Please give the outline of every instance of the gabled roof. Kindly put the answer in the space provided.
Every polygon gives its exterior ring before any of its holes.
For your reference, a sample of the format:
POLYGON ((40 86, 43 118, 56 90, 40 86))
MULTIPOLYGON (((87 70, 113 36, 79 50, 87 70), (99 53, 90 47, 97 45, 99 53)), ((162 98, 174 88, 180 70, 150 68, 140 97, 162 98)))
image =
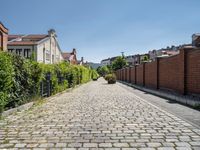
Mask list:
POLYGON ((37 43, 38 42, 28 41, 13 41, 7 44, 11 46, 20 45, 27 45, 25 46, 30 45, 36 45, 37 43))
POLYGON ((2 22, 0 20, 0 31, 1 29, 4 33, 8 34, 8 29, 4 26, 2 22))
POLYGON ((63 52, 62 55, 65 60, 69 60, 69 58, 70 58, 72 54, 67 52, 63 52))
POLYGON ((8 45, 33 45, 38 44, 36 43, 46 38, 47 37, 49 36, 46 34, 35 34, 25 35, 21 34, 19 35, 8 35, 8 45))

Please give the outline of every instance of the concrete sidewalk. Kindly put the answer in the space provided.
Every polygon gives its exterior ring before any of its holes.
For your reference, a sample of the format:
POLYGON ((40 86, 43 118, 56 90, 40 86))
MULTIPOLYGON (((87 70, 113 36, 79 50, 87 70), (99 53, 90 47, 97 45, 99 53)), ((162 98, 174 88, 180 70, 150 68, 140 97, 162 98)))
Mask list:
POLYGON ((158 97, 160 96, 153 95, 147 92, 142 91, 126 85, 121 83, 117 83, 117 84, 133 93, 143 99, 159 107, 160 108, 173 114, 180 117, 181 118, 200 128, 200 111, 195 109, 188 106, 186 106, 182 104, 175 101, 164 98, 158 97))

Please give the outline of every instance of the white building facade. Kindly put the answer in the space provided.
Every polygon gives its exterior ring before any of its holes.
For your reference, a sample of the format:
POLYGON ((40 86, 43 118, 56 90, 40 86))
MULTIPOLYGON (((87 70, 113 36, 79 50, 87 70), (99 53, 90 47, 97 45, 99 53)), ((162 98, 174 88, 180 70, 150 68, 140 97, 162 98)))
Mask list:
POLYGON ((57 38, 55 31, 55 30, 52 29, 48 31, 48 34, 38 35, 40 34, 24 35, 9 35, 8 38, 8 51, 15 54, 20 55, 24 57, 29 58, 33 57, 36 61, 40 63, 51 64, 58 63, 62 61, 63 61, 62 51, 61 50, 58 43, 57 38))

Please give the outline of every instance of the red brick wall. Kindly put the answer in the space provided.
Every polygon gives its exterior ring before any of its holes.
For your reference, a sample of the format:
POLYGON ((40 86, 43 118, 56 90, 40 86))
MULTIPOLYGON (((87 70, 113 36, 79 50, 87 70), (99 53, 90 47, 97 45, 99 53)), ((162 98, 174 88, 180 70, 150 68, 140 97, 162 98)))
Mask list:
POLYGON ((142 64, 138 66, 136 66, 136 84, 141 85, 143 85, 143 64, 142 64))
POLYGON ((126 75, 125 68, 123 68, 123 81, 125 81, 126 75))
POLYGON ((125 68, 126 72, 126 77, 125 81, 128 82, 129 78, 129 72, 128 74, 129 69, 128 71, 129 68, 125 68))
POLYGON ((3 40, 3 50, 7 50, 8 37, 8 36, 9 35, 4 33, 3 40))
POLYGON ((147 63, 145 65, 145 85, 148 87, 157 88, 157 61, 153 61, 155 62, 147 63))
POLYGON ((129 78, 128 82, 131 83, 131 68, 130 66, 128 70, 129 78))
POLYGON ((133 67, 131 67, 131 83, 135 84, 135 66, 133 67))
POLYGON ((186 75, 187 87, 188 93, 200 94, 200 49, 198 50, 190 50, 187 52, 186 63, 187 61, 187 71, 186 75))
POLYGON ((7 50, 8 35, 8 29, 7 29, 3 26, 4 25, 0 23, 0 49, 7 50))
POLYGON ((127 70, 127 80, 125 81, 129 82, 130 80, 130 74, 129 70, 130 72, 130 67, 128 67, 127 70))
POLYGON ((162 89, 166 89, 172 91, 177 91, 175 92, 183 93, 184 83, 184 68, 183 70, 184 65, 183 54, 181 53, 178 55, 167 58, 160 59, 159 64, 159 87, 162 89))
MULTIPOLYGON (((136 76, 136 84, 139 85, 144 85, 144 82, 146 87, 157 88, 168 90, 180 93, 181 94, 200 94, 200 49, 197 49, 185 48, 181 50, 180 49, 180 54, 171 57, 165 58, 161 58, 154 62, 148 63, 145 64, 145 71, 143 71, 144 67, 144 65, 142 64, 138 66, 131 67, 131 74, 129 78, 129 73, 127 68, 127 72, 126 81, 130 81, 131 79, 131 83, 135 84, 135 74, 136 76), (143 77, 143 72, 145 73, 144 78, 143 77), (135 73, 135 69, 136 67, 136 71, 135 73), (145 79, 144 81, 142 80, 145 79)), ((124 82, 125 76, 125 69, 122 69, 123 73, 123 77, 122 79, 124 82)))

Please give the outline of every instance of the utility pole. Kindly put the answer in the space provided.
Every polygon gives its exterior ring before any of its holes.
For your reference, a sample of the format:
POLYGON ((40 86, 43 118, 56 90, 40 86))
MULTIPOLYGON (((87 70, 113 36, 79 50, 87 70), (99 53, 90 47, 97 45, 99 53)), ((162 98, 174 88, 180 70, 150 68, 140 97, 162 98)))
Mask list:
POLYGON ((123 58, 124 56, 124 52, 121 52, 122 56, 123 58))

